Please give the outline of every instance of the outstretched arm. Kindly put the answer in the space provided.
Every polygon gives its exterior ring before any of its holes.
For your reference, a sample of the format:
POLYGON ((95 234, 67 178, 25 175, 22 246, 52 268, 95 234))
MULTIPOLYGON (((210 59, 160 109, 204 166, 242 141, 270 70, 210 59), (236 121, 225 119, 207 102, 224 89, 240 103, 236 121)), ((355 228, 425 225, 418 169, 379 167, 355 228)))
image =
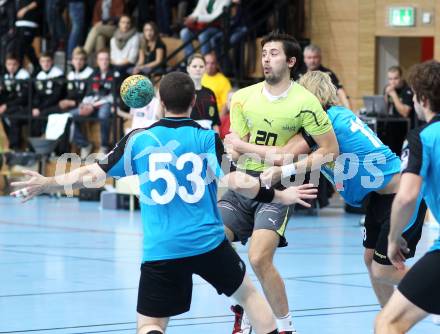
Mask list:
POLYGON ((27 181, 23 181, 12 183, 12 186, 20 188, 10 195, 22 198, 25 202, 42 193, 48 192, 69 191, 83 187, 94 188, 103 187, 107 175, 114 177, 122 177, 136 174, 131 155, 131 145, 129 145, 129 141, 132 135, 138 132, 138 130, 133 130, 119 141, 110 153, 97 163, 93 163, 76 169, 70 172, 52 177, 46 177, 30 170, 23 172, 30 177, 27 181))
POLYGON ((403 269, 405 258, 404 253, 408 252, 406 241, 402 237, 402 231, 408 223, 414 211, 422 185, 422 170, 429 167, 429 161, 427 165, 423 160, 423 147, 418 130, 412 130, 407 136, 408 145, 402 154, 402 166, 403 172, 400 183, 398 192, 393 202, 391 215, 390 230, 388 237, 388 250, 387 255, 394 266, 398 269, 403 269))
POLYGON ((103 184, 106 178, 106 174, 98 164, 94 163, 76 169, 68 173, 51 177, 46 177, 34 171, 25 170, 23 173, 31 178, 25 181, 14 182, 10 185, 19 189, 10 194, 13 196, 20 197, 24 203, 25 202, 42 193, 55 192, 76 189, 98 184, 103 184))
POLYGON ((405 227, 408 223, 415 209, 422 182, 422 178, 418 175, 410 173, 406 173, 402 175, 399 190, 393 202, 391 215, 390 230, 388 238, 388 256, 393 265, 398 269, 405 269, 404 261, 406 260, 404 253, 409 253, 406 242, 402 237, 402 233, 405 227))
POLYGON ((312 184, 307 184, 296 187, 290 187, 282 191, 271 188, 262 187, 258 179, 242 172, 235 171, 237 172, 232 172, 224 176, 220 179, 220 186, 224 186, 248 198, 254 199, 261 202, 272 203, 279 203, 284 205, 299 204, 306 207, 310 207, 310 204, 303 200, 316 198, 317 190, 312 184))
MULTIPOLYGON (((42 193, 75 189, 98 184, 104 182, 107 175, 97 163, 78 168, 71 172, 57 176, 51 177, 46 177, 34 171, 23 171, 26 175, 31 176, 29 180, 12 183, 12 186, 20 188, 10 195, 21 198, 25 202, 42 193)), ((315 199, 317 190, 312 185, 308 184, 297 187, 290 187, 283 191, 262 188, 258 179, 241 172, 233 172, 221 178, 221 184, 238 193, 246 197, 258 200, 264 202, 280 203, 286 205, 298 203, 309 208, 310 205, 303 200, 308 199, 315 199)))

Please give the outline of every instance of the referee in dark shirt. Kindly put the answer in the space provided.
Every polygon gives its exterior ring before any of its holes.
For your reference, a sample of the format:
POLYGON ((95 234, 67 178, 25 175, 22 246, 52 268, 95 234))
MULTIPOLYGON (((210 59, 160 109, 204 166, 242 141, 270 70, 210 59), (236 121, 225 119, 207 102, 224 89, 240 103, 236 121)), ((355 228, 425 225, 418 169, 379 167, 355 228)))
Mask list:
POLYGON ((321 71, 325 73, 329 74, 330 78, 337 89, 337 94, 342 105, 349 109, 351 109, 350 103, 343 87, 335 73, 321 64, 321 49, 317 45, 309 44, 304 50, 303 57, 304 55, 304 62, 305 66, 303 70, 303 74, 308 71, 321 71))
MULTIPOLYGON (((403 79, 402 74, 402 69, 398 66, 393 66, 388 69, 387 75, 388 83, 384 90, 385 99, 387 103, 388 113, 389 117, 398 118, 410 119, 410 128, 413 128, 415 124, 414 115, 413 94, 411 89, 403 79)), ((381 138, 384 143, 390 147, 393 152, 400 156, 403 143, 409 129, 408 127, 408 123, 402 122, 388 121, 385 127, 385 133, 382 133, 381 138)))
POLYGON ((393 66, 388 69, 387 75, 388 83, 384 91, 388 105, 389 116, 400 116, 406 118, 410 117, 412 118, 414 106, 413 105, 413 94, 411 89, 406 82, 402 77, 402 69, 398 66, 393 66))

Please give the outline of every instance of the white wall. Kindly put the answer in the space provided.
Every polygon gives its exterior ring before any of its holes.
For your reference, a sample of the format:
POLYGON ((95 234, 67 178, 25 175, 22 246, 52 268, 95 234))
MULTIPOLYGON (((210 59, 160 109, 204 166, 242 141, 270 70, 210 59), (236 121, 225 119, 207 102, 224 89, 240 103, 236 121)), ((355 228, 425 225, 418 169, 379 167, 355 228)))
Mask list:
POLYGON ((376 94, 382 94, 384 88, 387 83, 387 71, 390 66, 399 65, 399 37, 378 37, 376 41, 377 45, 377 63, 376 90, 376 94))

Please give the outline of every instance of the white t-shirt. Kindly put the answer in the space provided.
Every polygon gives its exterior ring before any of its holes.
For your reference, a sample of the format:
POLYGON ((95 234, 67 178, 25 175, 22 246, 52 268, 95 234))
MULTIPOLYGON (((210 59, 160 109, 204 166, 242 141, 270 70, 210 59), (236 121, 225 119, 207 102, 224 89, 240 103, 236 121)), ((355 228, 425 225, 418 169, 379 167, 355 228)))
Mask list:
POLYGON ((131 130, 148 127, 160 119, 160 106, 158 98, 154 97, 148 105, 142 108, 131 108, 129 113, 133 116, 132 121, 131 130))

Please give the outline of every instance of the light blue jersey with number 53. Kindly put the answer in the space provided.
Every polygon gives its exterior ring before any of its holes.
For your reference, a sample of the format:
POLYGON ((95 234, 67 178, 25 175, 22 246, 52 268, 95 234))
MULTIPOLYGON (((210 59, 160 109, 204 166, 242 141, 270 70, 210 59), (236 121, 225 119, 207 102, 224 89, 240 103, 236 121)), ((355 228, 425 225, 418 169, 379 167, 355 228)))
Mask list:
POLYGON ((143 261, 152 261, 181 258, 203 254, 216 248, 225 238, 223 224, 217 206, 217 186, 215 180, 224 174, 220 166, 224 147, 215 131, 202 129, 195 121, 185 118, 163 118, 148 128, 135 130, 123 138, 106 158, 98 163, 109 176, 120 177, 138 174, 140 183, 140 202, 144 236, 143 249, 143 261))
POLYGON ((334 184, 337 190, 348 204, 355 206, 361 206, 363 200, 368 193, 384 188, 391 179, 393 175, 400 172, 401 161, 390 149, 390 148, 382 143, 375 133, 350 110, 339 106, 332 106, 327 112, 333 126, 334 130, 339 146, 340 155, 335 162, 324 165, 321 170, 328 180, 334 184))

